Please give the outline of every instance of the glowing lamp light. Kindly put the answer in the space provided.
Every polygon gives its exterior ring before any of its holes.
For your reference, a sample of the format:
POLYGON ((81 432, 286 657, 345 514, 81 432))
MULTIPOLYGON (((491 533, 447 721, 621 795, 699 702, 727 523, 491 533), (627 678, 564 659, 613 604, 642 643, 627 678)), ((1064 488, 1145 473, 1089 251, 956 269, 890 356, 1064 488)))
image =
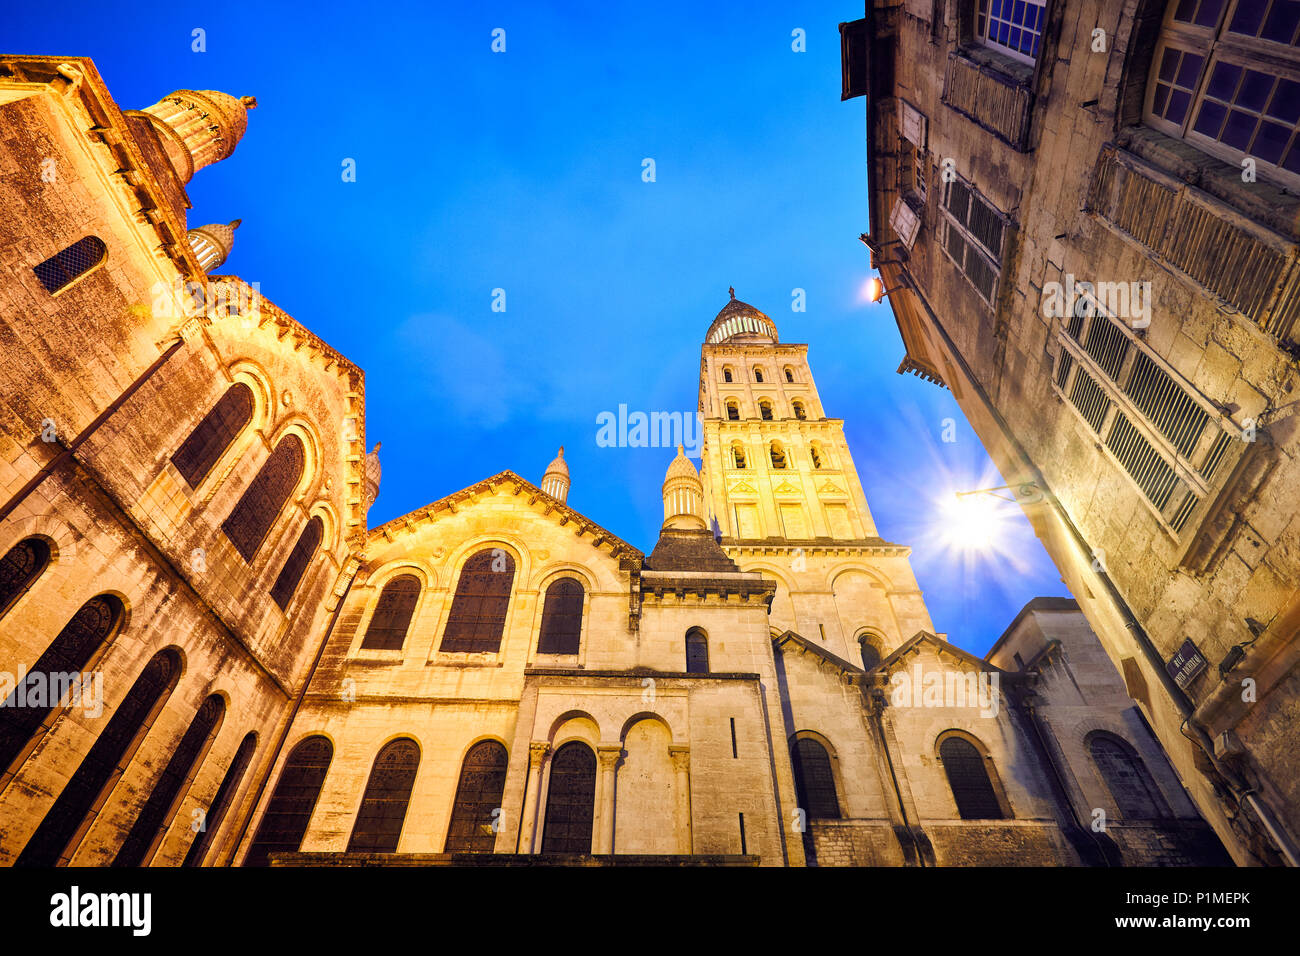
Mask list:
POLYGON ((999 498, 977 493, 957 493, 955 501, 951 501, 944 507, 945 517, 944 534, 947 544, 955 549, 965 551, 987 551, 996 549, 1003 532, 1003 516, 999 498))
POLYGON ((863 292, 867 301, 874 304, 880 302, 885 295, 885 287, 883 281, 877 277, 873 277, 868 279, 863 288, 863 292))

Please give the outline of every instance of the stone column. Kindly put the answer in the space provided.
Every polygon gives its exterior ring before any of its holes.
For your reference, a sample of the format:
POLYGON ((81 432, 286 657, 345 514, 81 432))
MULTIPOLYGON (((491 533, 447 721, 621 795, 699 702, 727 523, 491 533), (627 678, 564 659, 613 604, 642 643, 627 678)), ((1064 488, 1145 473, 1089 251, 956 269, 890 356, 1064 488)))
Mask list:
POLYGON ((535 853, 538 848, 538 814, 541 801, 541 791, 544 763, 551 748, 548 742, 531 742, 529 746, 529 767, 526 788, 526 796, 521 829, 520 852, 525 853, 535 853))
POLYGON ((615 803, 616 780, 614 771, 618 760, 622 753, 621 744, 597 746, 598 766, 597 798, 593 854, 612 854, 614 845, 615 803))
POLYGON ((688 746, 680 745, 670 745, 669 752, 675 773, 677 835, 677 852, 688 855, 693 852, 693 841, 690 792, 690 750, 688 746))

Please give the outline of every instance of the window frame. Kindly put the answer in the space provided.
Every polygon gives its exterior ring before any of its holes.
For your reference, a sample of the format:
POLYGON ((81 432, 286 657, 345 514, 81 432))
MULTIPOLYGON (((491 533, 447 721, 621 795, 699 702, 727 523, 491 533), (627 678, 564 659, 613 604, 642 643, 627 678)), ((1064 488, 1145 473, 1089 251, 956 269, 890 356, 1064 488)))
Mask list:
MULTIPOLYGON (((1166 534, 1180 542, 1194 538, 1203 516, 1246 448, 1241 429, 1171 365, 1151 349, 1126 323, 1113 317, 1094 296, 1082 290, 1073 315, 1060 318, 1054 330, 1059 351, 1049 385, 1066 408, 1083 423, 1111 466, 1121 473, 1166 534), (1206 417, 1191 458, 1186 456, 1148 416, 1131 393, 1142 360, 1167 377, 1174 388, 1206 417), (1171 506, 1168 497, 1163 505, 1156 503, 1110 446, 1120 414, 1161 459, 1196 502, 1190 504, 1184 495, 1171 506), (1113 377, 1088 348, 1098 323, 1109 323, 1108 335, 1117 332, 1124 336, 1125 349, 1113 377), (1075 401, 1084 374, 1108 402, 1095 424, 1075 401)), ((1176 486, 1169 495, 1175 498, 1176 486)))
MULTIPOLYGON (((989 27, 994 20, 993 7, 1000 0, 970 0, 973 6, 972 17, 972 38, 976 43, 1001 55, 1031 66, 1036 65, 1038 57, 1042 55, 1045 39, 1045 29, 1048 7, 1047 0, 1023 0, 1025 8, 1035 7, 1040 10, 1037 30, 1031 30, 1013 20, 1007 20, 1010 29, 1017 29, 1023 32, 1032 32, 1038 37, 1038 50, 1031 55, 1006 45, 991 37, 989 27), (988 7, 985 11, 980 10, 981 5, 987 3, 988 7), (981 18, 984 23, 982 33, 981 18)), ((1002 20, 1000 13, 996 19, 1002 20)))
POLYGON ((941 227, 938 238, 938 244, 942 252, 990 309, 996 309, 996 304, 1001 288, 1003 265, 1008 243, 1008 235, 1014 227, 1014 221, 978 190, 972 181, 956 176, 953 180, 942 184, 938 203, 941 227), (999 248, 995 254, 971 230, 969 226, 960 222, 950 210, 950 201, 953 187, 959 183, 968 191, 969 201, 967 218, 969 222, 971 206, 977 201, 1000 222, 999 248), (968 271, 965 260, 972 253, 976 254, 993 275, 991 289, 987 297, 968 271), (958 262, 949 249, 949 231, 955 229, 960 237, 966 251, 962 262, 958 262))
MULTIPOLYGON (((1300 174, 1225 143, 1195 130, 1216 65, 1225 60, 1244 69, 1271 73, 1280 81, 1300 82, 1300 50, 1274 41, 1229 32, 1228 27, 1237 11, 1239 0, 1225 0, 1214 27, 1201 26, 1174 19, 1180 4, 1171 0, 1166 5, 1154 46, 1142 96, 1141 124, 1176 139, 1184 141, 1206 154, 1240 169, 1243 160, 1253 158, 1257 168, 1292 192, 1300 194, 1300 174), (1174 123, 1152 112, 1165 51, 1171 47, 1200 56, 1202 63, 1182 124, 1174 123)), ((1291 150, 1300 150, 1300 132, 1293 126, 1291 150)), ((1242 112, 1254 112, 1244 106, 1242 112)))

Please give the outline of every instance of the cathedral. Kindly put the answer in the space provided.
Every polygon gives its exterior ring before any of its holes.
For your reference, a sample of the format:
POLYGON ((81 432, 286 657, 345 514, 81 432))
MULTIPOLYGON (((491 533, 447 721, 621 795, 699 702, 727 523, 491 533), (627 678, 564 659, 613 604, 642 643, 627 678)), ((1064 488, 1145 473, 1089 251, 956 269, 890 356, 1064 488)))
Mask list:
POLYGON ((141 110, 120 109, 89 59, 0 56, 0 357, 0 863, 13 866, 691 865, 784 866, 1086 866, 1230 864, 1231 858, 1198 811, 1074 601, 1033 599, 982 659, 936 633, 905 546, 879 536, 839 420, 821 405, 806 345, 783 342, 769 316, 731 295, 703 332, 697 400, 704 434, 699 469, 681 450, 665 466, 662 531, 646 551, 567 505, 572 476, 561 449, 536 482, 504 470, 375 528, 366 519, 380 486, 378 446, 367 453, 363 372, 247 282, 215 273, 229 256, 238 222, 189 227, 186 183, 235 151, 255 100, 182 89, 141 110))

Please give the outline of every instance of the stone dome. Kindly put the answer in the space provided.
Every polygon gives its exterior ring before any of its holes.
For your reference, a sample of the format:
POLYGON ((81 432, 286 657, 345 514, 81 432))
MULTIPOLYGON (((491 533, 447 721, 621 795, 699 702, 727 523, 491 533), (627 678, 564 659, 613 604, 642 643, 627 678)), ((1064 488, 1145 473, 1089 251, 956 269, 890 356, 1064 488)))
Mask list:
POLYGON ((774 322, 764 313, 752 306, 735 298, 734 287, 729 289, 730 300, 720 311, 710 326, 706 336, 706 344, 717 344, 734 339, 743 342, 777 342, 777 332, 774 322))
POLYGON ((557 452, 557 456, 548 466, 543 477, 541 487, 543 491, 562 502, 566 501, 570 483, 570 474, 567 464, 564 459, 564 449, 562 445, 557 452))
POLYGON ((238 219, 226 224, 210 224, 193 228, 187 232, 187 240, 205 272, 210 272, 222 265, 228 258, 233 247, 234 232, 242 222, 238 219))
POLYGON ((663 528, 684 529, 707 529, 703 515, 703 485, 695 466, 685 455, 683 446, 678 444, 678 454, 668 467, 663 486, 664 518, 663 528))
POLYGON ((257 107, 256 99, 249 96, 237 98, 219 91, 178 90, 140 112, 150 117, 162 137, 168 156, 182 181, 188 183, 196 171, 230 156, 246 130, 248 121, 247 110, 257 107))
POLYGON ((365 502, 367 509, 376 498, 379 490, 381 477, 381 466, 378 453, 382 444, 377 442, 374 448, 365 457, 365 502))

